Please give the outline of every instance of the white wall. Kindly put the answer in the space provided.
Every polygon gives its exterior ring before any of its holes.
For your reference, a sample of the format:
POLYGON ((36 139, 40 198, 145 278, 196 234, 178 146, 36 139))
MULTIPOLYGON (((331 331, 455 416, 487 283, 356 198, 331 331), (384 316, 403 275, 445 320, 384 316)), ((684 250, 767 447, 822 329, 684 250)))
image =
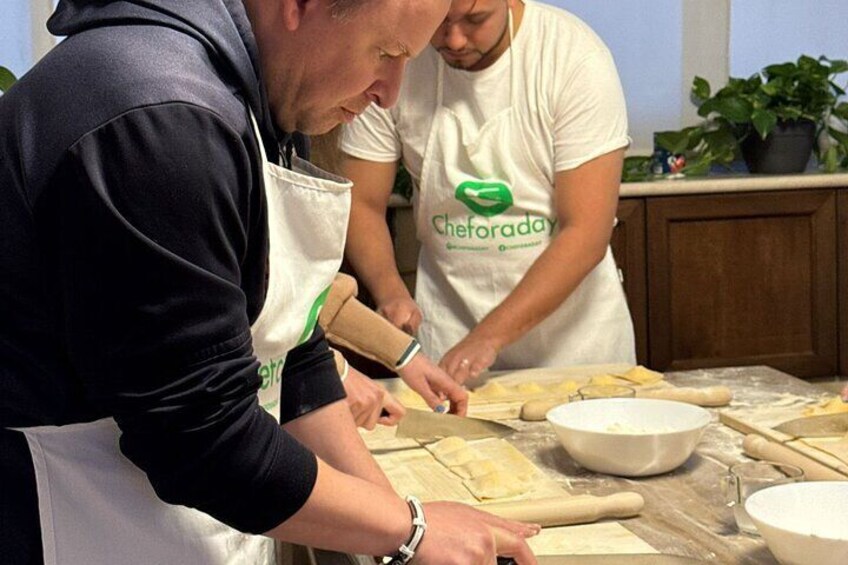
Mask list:
POLYGON ((539 0, 569 10, 589 23, 608 44, 615 57, 627 97, 631 131, 634 143, 630 153, 650 153, 652 146, 652 131, 676 129, 698 122, 697 110, 688 98, 692 80, 697 75, 708 79, 714 88, 725 85, 728 76, 748 76, 769 64, 797 59, 802 53, 817 57, 823 54, 835 59, 848 59, 848 0, 539 0))
POLYGON ((21 76, 38 60, 55 45, 56 41, 47 31, 45 26, 47 19, 54 8, 55 0, 0 0, 0 65, 7 67, 17 76, 21 76))
POLYGON ((24 73, 32 63, 32 42, 29 21, 29 2, 25 0, 0 0, 3 4, 0 10, 0 65, 7 67, 18 76, 24 73))
POLYGON ((545 0, 573 13, 588 23, 602 38, 614 55, 627 101, 631 133, 635 146, 650 148, 652 131, 676 128, 683 108, 679 91, 681 80, 683 49, 682 35, 683 9, 680 0, 656 0, 616 1, 615 10, 611 9, 610 2, 585 0, 545 0))
POLYGON ((727 76, 727 41, 730 0, 540 0, 546 3, 564 8, 587 22, 605 41, 614 55, 626 96, 633 145, 630 153, 651 153, 653 132, 679 128, 697 121, 696 108, 689 102, 689 93, 694 75, 703 76, 709 80, 723 82, 727 76))
POLYGON ((731 51, 730 70, 732 76, 749 76, 768 64, 798 59, 799 55, 804 54, 814 57, 824 55, 834 59, 848 59, 848 0, 738 0, 733 2, 730 38, 731 51))

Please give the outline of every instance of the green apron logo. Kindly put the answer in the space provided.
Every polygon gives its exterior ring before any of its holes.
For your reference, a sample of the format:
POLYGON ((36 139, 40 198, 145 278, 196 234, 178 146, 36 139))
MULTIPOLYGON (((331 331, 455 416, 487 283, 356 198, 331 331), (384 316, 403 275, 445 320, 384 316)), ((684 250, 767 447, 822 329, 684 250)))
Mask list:
POLYGON ((465 181, 458 186, 455 193, 455 198, 467 206, 472 212, 485 217, 492 217, 503 213, 513 205, 513 196, 510 190, 504 183, 496 181, 465 181))
POLYGON ((298 341, 297 345, 304 343, 311 336, 318 319, 320 312, 324 305, 331 288, 331 284, 318 296, 312 305, 308 314, 304 329, 298 341))

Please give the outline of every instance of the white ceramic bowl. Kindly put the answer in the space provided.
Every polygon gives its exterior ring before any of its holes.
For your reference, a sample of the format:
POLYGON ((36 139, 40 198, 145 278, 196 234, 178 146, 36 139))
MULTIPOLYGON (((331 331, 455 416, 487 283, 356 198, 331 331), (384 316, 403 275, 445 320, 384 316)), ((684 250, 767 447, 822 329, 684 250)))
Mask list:
POLYGON ((784 565, 848 565, 848 482, 807 482, 778 485, 758 491, 749 496, 745 503, 746 510, 777 560, 784 565))
POLYGON ((684 463, 694 450, 711 418, 710 413, 700 407, 675 401, 634 398, 609 398, 573 402, 555 407, 547 413, 547 420, 551 423, 566 451, 580 464, 590 470, 608 474, 635 477, 665 473, 684 463))

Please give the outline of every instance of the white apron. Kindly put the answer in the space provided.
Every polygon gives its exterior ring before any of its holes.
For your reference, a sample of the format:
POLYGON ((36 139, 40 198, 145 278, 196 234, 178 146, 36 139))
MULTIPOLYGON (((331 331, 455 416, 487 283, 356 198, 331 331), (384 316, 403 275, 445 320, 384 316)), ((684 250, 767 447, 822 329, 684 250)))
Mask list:
MULTIPOLYGON (((120 431, 112 418, 87 423, 20 429, 25 435, 32 455, 37 485, 45 565, 249 565, 274 563, 274 542, 269 538, 241 533, 197 510, 165 503, 157 497, 144 473, 121 454, 118 443, 120 431)), ((350 182, 324 172, 296 157, 291 171, 268 162, 256 123, 251 113, 254 132, 261 151, 264 186, 267 200, 270 244, 270 273, 267 295, 262 310, 251 329, 255 354, 262 364, 260 403, 279 420, 280 376, 287 352, 310 336, 328 290, 341 263, 350 205, 350 182)))
MULTIPOLYGON (((415 211, 417 232, 421 241, 415 297, 424 315, 418 336, 425 353, 438 360, 510 294, 558 231, 551 181, 542 171, 549 169, 536 162, 553 156, 531 154, 524 136, 530 129, 523 121, 532 117, 525 94, 519 89, 516 46, 510 41, 510 105, 487 121, 475 136, 468 133, 458 117, 443 104, 444 60, 438 56, 437 106, 425 149, 415 211)), ((606 256, 559 308, 517 342, 502 351, 492 369, 502 369, 620 362, 635 363, 635 347, 632 323, 614 261, 608 247, 606 256)), ((512 38, 512 13, 508 21, 512 38)))

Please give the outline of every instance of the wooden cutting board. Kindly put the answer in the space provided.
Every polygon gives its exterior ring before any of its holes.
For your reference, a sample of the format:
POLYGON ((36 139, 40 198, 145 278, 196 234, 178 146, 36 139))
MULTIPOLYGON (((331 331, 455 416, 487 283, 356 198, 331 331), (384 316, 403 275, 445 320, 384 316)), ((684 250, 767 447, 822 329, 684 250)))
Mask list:
MULTIPOLYGON (((469 388, 478 389, 490 383, 497 383, 510 389, 510 397, 496 400, 471 395, 468 412, 468 416, 493 420, 517 419, 524 403, 530 400, 549 397, 550 391, 538 392, 517 390, 516 385, 535 383, 545 385, 567 381, 574 381, 580 386, 590 383, 591 378, 599 375, 622 374, 634 367, 628 364, 607 364, 603 365, 589 365, 560 368, 545 368, 489 373, 469 384, 469 388)), ((427 409, 426 403, 400 379, 387 379, 380 382, 406 406, 412 408, 427 409)), ((618 383, 638 390, 648 388, 667 388, 673 386, 665 381, 650 385, 638 385, 624 379, 617 379, 618 383)))
MULTIPOLYGON (((470 445, 488 457, 504 462, 504 467, 518 474, 534 473, 533 488, 518 496, 488 501, 478 501, 464 485, 461 478, 435 459, 433 455, 414 440, 394 438, 394 428, 378 426, 373 432, 360 432, 395 489, 403 495, 413 494, 423 501, 448 500, 486 508, 486 504, 522 500, 532 504, 534 500, 556 497, 572 497, 558 482, 537 468, 529 459, 503 439, 488 439, 469 441, 470 445)), ((544 528, 540 534, 527 541, 537 555, 576 554, 595 554, 658 553, 654 548, 616 520, 597 523, 544 528)), ((594 497, 577 496, 573 499, 594 497)))
POLYGON ((590 524, 556 527, 543 529, 538 536, 528 539, 528 544, 537 556, 551 555, 630 554, 658 554, 659 552, 645 541, 618 522, 602 522, 590 524))
POLYGON ((848 477, 848 461, 844 461, 801 440, 795 440, 790 436, 773 429, 778 424, 804 416, 804 411, 819 402, 807 398, 786 394, 776 398, 770 398, 754 405, 722 410, 719 414, 720 421, 729 427, 746 434, 757 434, 769 440, 785 446, 813 461, 823 465, 848 477))
MULTIPOLYGON (((373 453, 375 458, 396 490, 403 495, 414 495, 423 501, 448 500, 475 505, 486 502, 477 500, 463 484, 463 479, 434 458, 428 450, 420 446, 416 448, 373 453)), ((547 476, 519 451, 503 439, 487 438, 487 439, 468 441, 468 445, 488 458, 495 460, 508 472, 517 476, 533 476, 532 487, 521 495, 514 497, 497 499, 498 503, 513 500, 526 500, 568 495, 557 481, 547 476)))

